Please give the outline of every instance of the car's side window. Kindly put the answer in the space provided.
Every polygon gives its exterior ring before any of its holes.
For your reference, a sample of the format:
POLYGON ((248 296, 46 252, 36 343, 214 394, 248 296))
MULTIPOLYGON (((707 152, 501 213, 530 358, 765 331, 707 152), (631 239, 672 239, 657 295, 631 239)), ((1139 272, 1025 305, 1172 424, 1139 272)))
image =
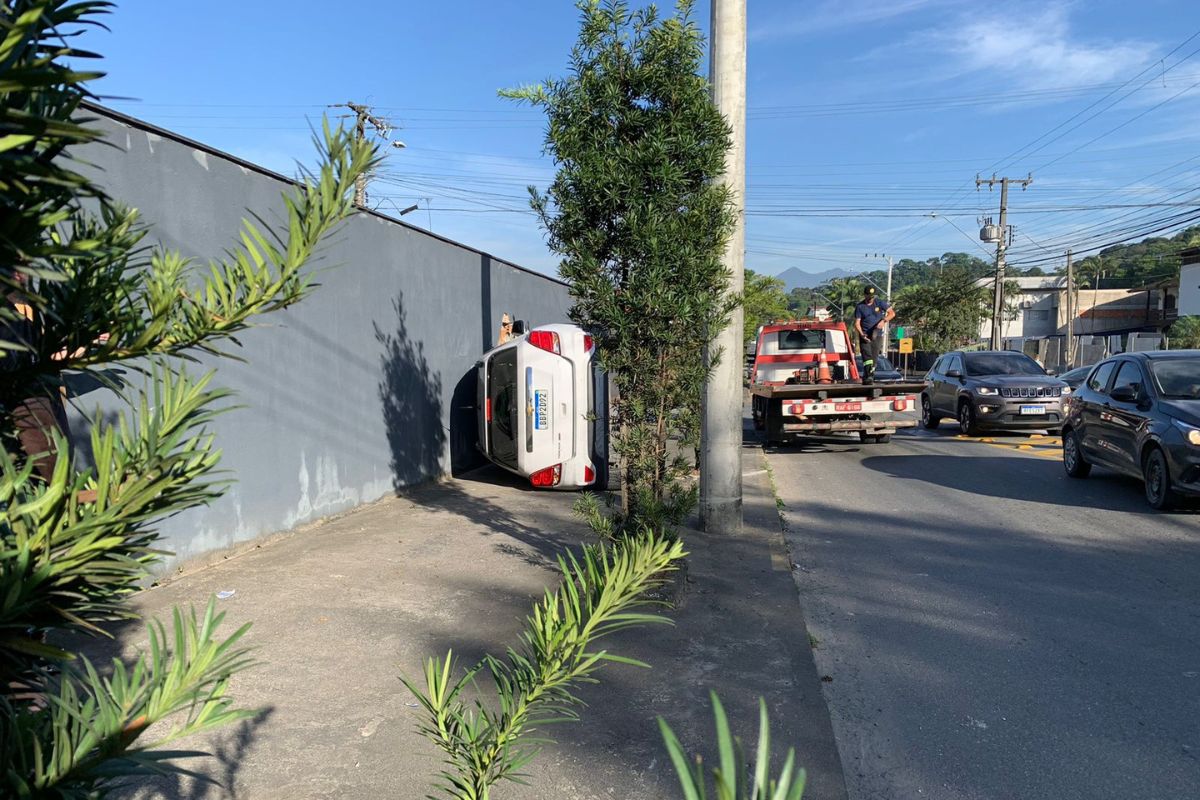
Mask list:
POLYGON ((949 357, 946 366, 946 371, 955 370, 962 371, 962 365, 961 358, 956 355, 949 357))
POLYGON ((1105 362, 1098 367, 1092 374, 1087 383, 1089 389, 1096 392, 1103 393, 1107 393, 1107 386, 1110 378, 1116 366, 1116 362, 1105 362))
POLYGON ((1140 368, 1136 362, 1128 360, 1122 362, 1113 385, 1113 390, 1125 386, 1138 390, 1145 385, 1143 376, 1140 368))

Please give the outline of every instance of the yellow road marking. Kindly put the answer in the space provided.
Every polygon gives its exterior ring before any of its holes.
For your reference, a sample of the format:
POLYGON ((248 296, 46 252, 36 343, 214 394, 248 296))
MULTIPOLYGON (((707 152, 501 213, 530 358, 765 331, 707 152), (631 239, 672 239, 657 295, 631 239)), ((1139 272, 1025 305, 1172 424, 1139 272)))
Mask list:
POLYGON ((985 444, 994 447, 1023 453, 1049 459, 1057 459, 1061 457, 1061 437, 1043 434, 1032 434, 1022 439, 1005 440, 990 436, 967 436, 960 433, 955 435, 955 439, 985 444))

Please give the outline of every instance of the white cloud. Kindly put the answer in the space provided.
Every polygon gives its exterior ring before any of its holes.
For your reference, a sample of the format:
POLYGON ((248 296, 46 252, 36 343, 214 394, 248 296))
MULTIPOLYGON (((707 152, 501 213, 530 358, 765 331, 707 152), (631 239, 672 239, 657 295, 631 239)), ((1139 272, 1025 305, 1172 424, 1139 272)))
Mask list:
POLYGON ((747 37, 753 42, 802 38, 814 34, 836 29, 862 26, 883 22, 939 6, 951 5, 956 0, 859 0, 825 0, 806 12, 773 15, 770 19, 752 25, 747 37))
POLYGON ((939 43, 955 58, 957 71, 964 73, 987 73, 995 85, 1002 85, 1007 89, 1034 89, 1110 82, 1132 76, 1137 68, 1149 62, 1155 49, 1153 45, 1136 41, 1083 41, 1072 36, 1068 5, 1060 2, 1036 10, 1007 8, 1003 17, 971 17, 971 22, 936 31, 929 36, 939 43))

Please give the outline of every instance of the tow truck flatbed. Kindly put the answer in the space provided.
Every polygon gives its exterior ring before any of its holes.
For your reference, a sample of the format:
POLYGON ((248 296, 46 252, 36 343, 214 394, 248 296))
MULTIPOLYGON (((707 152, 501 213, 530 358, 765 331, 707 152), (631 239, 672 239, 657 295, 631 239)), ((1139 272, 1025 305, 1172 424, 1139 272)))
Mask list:
POLYGON ((767 324, 759 329, 750 378, 753 422, 768 444, 790 441, 795 437, 833 432, 858 433, 862 442, 886 443, 898 429, 916 426, 916 420, 908 412, 916 411, 924 384, 920 382, 876 383, 864 384, 857 365, 848 330, 843 322, 818 319, 808 319, 767 324))
POLYGON ((861 397, 876 398, 888 396, 918 394, 924 389, 924 382, 907 382, 864 384, 855 382, 827 384, 786 384, 782 385, 760 384, 752 384, 750 388, 751 394, 770 399, 826 399, 850 397, 861 397))

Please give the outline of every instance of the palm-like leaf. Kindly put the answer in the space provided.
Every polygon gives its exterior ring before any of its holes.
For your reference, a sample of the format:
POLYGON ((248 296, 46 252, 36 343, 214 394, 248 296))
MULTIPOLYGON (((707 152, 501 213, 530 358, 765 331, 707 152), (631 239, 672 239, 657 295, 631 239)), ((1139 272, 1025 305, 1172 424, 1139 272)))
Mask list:
POLYGON ((522 768, 536 755, 544 725, 577 719, 575 684, 595 681, 594 673, 606 663, 645 664, 591 646, 599 639, 629 627, 646 624, 670 624, 665 618, 637 610, 650 604, 644 592, 661 582, 684 555, 683 544, 646 533, 613 546, 586 547, 580 559, 571 554, 558 559, 563 578, 556 591, 547 591, 527 619, 519 647, 508 649, 504 660, 489 656, 457 678, 452 652, 443 658, 431 657, 424 666, 425 689, 405 677, 401 679, 426 713, 418 730, 442 749, 447 763, 440 787, 447 796, 461 800, 480 800, 489 797, 491 786, 501 780, 519 780, 522 768), (481 670, 487 670, 496 686, 496 707, 477 701, 469 706, 461 696, 481 670))
MULTIPOLYGON (((745 753, 741 741, 733 735, 723 706, 714 691, 711 695, 716 732, 719 766, 712 770, 713 796, 716 800, 801 800, 806 782, 805 770, 796 768, 794 750, 790 748, 778 778, 770 776, 770 723, 765 701, 759 700, 759 736, 753 775, 748 775, 745 753)), ((660 716, 658 723, 670 758, 679 778, 683 795, 688 800, 706 800, 708 796, 708 781, 701 756, 697 755, 690 761, 671 727, 660 716)))

